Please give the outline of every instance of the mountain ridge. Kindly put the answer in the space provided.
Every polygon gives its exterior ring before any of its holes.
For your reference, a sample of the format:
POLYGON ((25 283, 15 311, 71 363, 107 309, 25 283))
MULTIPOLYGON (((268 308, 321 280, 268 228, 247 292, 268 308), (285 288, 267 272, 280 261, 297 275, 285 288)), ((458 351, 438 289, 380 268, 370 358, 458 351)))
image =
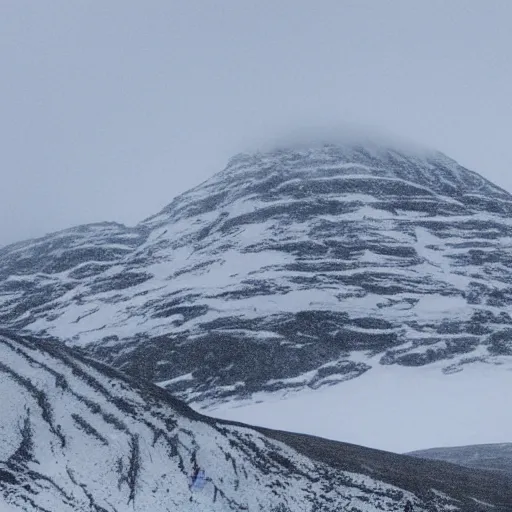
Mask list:
POLYGON ((189 403, 206 404, 234 398, 246 398, 259 391, 296 391, 336 384, 371 371, 378 354, 378 364, 420 366, 443 361, 443 372, 455 372, 476 361, 510 365, 512 352, 512 332, 510 275, 512 239, 512 196, 475 173, 464 168, 441 153, 416 154, 383 147, 325 145, 308 149, 238 155, 217 175, 174 199, 169 205, 132 229, 105 223, 82 227, 0 249, 0 322, 11 327, 58 338, 73 345, 85 347, 88 353, 129 373, 161 383, 189 403))

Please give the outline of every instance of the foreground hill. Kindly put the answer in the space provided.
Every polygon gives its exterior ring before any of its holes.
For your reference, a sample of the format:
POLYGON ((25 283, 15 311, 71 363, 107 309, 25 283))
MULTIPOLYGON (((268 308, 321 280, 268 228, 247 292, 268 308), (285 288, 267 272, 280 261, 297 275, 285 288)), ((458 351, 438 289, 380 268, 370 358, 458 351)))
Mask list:
POLYGON ((440 462, 427 461, 300 435, 254 428, 244 425, 214 420, 198 414, 160 388, 130 379, 105 366, 83 358, 57 344, 29 339, 5 332, 0 335, 0 396, 2 401, 0 459, 0 510, 34 512, 191 511, 260 511, 301 512, 350 510, 356 512, 401 511, 410 500, 416 512, 451 510, 471 511, 492 510, 499 512, 512 510, 512 480, 500 475, 463 468, 440 462), (189 478, 199 467, 206 472, 205 488, 193 490, 189 486, 189 478))

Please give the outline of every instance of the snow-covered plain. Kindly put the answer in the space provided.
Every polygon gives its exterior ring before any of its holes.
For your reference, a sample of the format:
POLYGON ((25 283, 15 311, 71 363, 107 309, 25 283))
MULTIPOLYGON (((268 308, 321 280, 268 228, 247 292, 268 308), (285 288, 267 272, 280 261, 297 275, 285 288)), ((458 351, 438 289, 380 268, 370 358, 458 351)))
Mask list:
POLYGON ((238 401, 198 409, 214 416, 277 429, 307 433, 327 438, 400 453, 432 447, 508 442, 512 441, 512 409, 509 395, 512 388, 512 372, 509 368, 477 362, 461 371, 442 376, 440 365, 435 364, 420 368, 395 367, 379 365, 355 379, 321 389, 283 395, 264 393, 257 394, 249 401, 238 401))

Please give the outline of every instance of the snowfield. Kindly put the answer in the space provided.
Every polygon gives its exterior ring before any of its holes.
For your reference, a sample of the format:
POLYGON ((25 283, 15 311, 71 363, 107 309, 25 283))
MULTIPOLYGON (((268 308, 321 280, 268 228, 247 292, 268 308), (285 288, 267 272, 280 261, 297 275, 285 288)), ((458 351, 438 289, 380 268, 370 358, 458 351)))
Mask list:
POLYGON ((512 429, 512 408, 508 406, 507 390, 512 388, 512 372, 509 368, 480 363, 450 374, 442 376, 439 365, 417 368, 381 366, 355 379, 339 384, 299 393, 257 394, 249 401, 228 402, 222 405, 205 406, 197 409, 217 417, 277 429, 307 433, 330 439, 401 453, 438 446, 450 446, 510 442, 512 429))

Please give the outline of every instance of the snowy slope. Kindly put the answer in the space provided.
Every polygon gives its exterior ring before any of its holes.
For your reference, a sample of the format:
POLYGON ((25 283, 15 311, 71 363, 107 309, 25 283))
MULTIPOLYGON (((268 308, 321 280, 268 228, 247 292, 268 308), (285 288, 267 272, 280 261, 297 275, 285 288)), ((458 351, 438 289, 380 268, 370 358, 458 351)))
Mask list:
POLYGON ((272 511, 289 512, 350 510, 356 512, 400 511, 410 500, 417 512, 437 510, 481 510, 510 511, 512 479, 448 465, 280 432, 258 431, 246 426, 221 422, 199 415, 158 387, 133 381, 104 366, 75 355, 58 344, 23 338, 5 332, 0 335, 0 392, 2 411, 0 418, 0 510, 32 512, 194 511, 272 511), (197 465, 206 471, 207 481, 203 490, 191 491, 187 479, 197 465))
POLYGON ((114 224, 84 226, 0 249, 0 322, 10 327, 65 340, 134 375, 151 379, 199 407, 236 397, 245 399, 257 393, 315 389, 351 379, 385 366, 414 367, 436 364, 440 375, 483 362, 512 367, 512 196, 442 154, 368 145, 330 145, 239 155, 231 160, 225 170, 175 200, 155 216, 130 229, 114 224))

